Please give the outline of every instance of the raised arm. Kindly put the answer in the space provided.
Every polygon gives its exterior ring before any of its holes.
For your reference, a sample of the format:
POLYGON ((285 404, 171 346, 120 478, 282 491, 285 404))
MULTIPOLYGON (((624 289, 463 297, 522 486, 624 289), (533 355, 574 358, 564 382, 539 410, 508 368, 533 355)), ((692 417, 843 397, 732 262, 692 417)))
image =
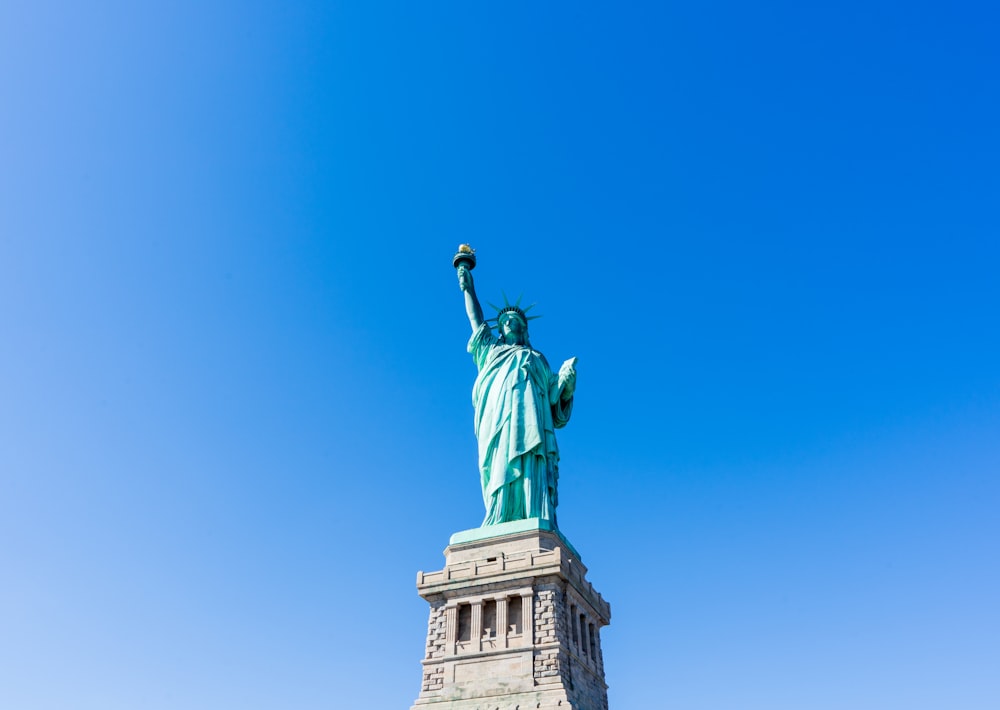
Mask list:
POLYGON ((471 272, 465 265, 460 265, 457 270, 459 284, 461 289, 464 293, 466 309, 470 324, 473 332, 476 332, 484 322, 483 312, 481 306, 475 293, 473 280, 471 272))

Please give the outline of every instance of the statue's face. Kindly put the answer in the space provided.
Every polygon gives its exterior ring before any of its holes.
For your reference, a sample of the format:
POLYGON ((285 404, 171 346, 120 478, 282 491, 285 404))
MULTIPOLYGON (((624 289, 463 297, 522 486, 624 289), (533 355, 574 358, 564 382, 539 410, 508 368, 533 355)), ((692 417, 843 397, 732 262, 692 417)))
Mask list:
POLYGON ((513 316, 508 316, 500 320, 500 328, 501 332, 504 337, 505 342, 521 344, 525 341, 527 328, 525 323, 519 317, 513 316))

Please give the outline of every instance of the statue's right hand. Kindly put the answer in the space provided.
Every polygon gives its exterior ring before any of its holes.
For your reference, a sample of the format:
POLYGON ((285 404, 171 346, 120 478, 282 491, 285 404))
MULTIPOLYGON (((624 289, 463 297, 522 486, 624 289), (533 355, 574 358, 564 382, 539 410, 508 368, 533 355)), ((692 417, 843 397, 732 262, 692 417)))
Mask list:
POLYGON ((457 271, 458 275, 459 285, 462 291, 468 291, 472 285, 472 279, 471 274, 466 266, 464 265, 459 266, 457 271))

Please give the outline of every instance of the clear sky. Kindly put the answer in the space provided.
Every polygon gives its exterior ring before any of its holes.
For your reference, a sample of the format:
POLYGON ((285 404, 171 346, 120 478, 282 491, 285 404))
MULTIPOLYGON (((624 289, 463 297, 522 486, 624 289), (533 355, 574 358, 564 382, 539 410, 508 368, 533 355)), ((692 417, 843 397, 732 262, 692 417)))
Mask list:
POLYGON ((1000 57, 993 4, 889 1, 636 3, 536 2, 7 2, 0 10, 0 707, 11 710, 304 710, 408 708, 418 693, 428 605, 415 594, 415 572, 440 568, 449 534, 481 522, 470 394, 475 368, 464 349, 470 332, 450 258, 461 241, 478 248, 477 286, 484 302, 520 295, 537 306, 530 337, 553 363, 579 356, 575 417, 561 433, 560 524, 613 609, 603 641, 612 710, 994 710, 1000 706, 1000 57))

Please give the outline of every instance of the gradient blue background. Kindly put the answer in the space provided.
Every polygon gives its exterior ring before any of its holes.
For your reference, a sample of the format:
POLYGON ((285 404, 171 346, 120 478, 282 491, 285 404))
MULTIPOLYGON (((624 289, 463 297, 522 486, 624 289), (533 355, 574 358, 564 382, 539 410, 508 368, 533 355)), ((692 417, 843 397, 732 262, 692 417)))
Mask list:
POLYGON ((562 433, 561 523, 614 610, 603 640, 612 709, 745 710, 990 710, 1000 707, 1000 283, 1000 113, 997 14, 988 4, 897 2, 503 3, 7 2, 0 10, 0 707, 12 710, 157 710, 407 708, 418 692, 427 607, 414 591, 415 571, 439 569, 448 535, 481 521, 469 392, 476 370, 464 350, 469 330, 450 260, 459 241, 478 248, 477 284, 484 300, 500 301, 500 289, 539 303, 531 340, 554 361, 580 356, 575 418, 562 433))

